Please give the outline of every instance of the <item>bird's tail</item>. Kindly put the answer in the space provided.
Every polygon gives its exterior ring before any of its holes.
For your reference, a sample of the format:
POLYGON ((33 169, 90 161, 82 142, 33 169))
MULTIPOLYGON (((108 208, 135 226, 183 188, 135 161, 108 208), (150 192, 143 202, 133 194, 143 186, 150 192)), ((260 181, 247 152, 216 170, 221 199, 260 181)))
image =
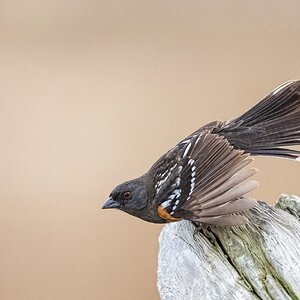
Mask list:
POLYGON ((284 147, 300 145, 300 81, 291 80, 281 85, 253 107, 239 117, 228 122, 224 129, 224 136, 239 148, 252 155, 269 156, 300 160, 300 151, 284 147))

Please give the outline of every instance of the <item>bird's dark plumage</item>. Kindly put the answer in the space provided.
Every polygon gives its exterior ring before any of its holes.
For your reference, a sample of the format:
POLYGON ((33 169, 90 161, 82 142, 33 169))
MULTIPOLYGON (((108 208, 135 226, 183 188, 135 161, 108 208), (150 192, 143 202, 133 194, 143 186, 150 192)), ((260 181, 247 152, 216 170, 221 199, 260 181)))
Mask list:
POLYGON ((243 213, 256 205, 256 200, 250 198, 245 195, 257 187, 258 183, 250 178, 256 173, 255 169, 247 168, 252 160, 249 156, 254 155, 270 156, 300 160, 300 151, 284 148, 288 146, 300 145, 300 81, 288 81, 277 88, 252 108, 239 117, 230 121, 214 121, 202 127, 183 140, 161 157, 150 169, 147 173, 140 177, 117 186, 113 191, 103 208, 117 208, 130 214, 150 222, 157 223, 171 222, 186 219, 199 224, 217 225, 221 226, 232 225, 240 225, 248 222, 243 213))

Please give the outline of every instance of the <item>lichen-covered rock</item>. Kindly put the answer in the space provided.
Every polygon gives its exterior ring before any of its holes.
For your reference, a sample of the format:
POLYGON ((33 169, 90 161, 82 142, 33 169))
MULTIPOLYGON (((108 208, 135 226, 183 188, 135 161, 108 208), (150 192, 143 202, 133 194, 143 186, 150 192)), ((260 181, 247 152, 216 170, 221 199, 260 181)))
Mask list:
POLYGON ((160 247, 158 263, 158 286, 160 294, 162 300, 173 300, 198 299, 203 300, 278 299, 300 299, 300 198, 295 196, 290 197, 283 195, 274 207, 261 202, 249 213, 249 224, 237 227, 225 228, 215 227, 196 233, 194 225, 187 221, 183 221, 166 225, 160 236, 160 247))
POLYGON ((292 214, 300 219, 300 198, 297 196, 293 195, 289 196, 289 195, 284 194, 282 195, 281 195, 275 206, 288 212, 292 214))

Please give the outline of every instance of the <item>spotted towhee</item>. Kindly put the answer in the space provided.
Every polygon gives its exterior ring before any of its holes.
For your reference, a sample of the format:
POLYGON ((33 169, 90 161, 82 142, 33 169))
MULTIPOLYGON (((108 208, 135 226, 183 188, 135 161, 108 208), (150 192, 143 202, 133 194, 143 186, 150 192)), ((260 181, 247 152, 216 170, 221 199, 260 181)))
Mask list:
POLYGON ((277 88, 256 105, 239 117, 229 121, 214 121, 202 127, 180 142, 160 158, 145 174, 138 178, 118 185, 112 192, 102 208, 116 208, 147 221, 155 223, 164 223, 186 219, 200 225, 217 225, 222 226, 245 224, 247 220, 243 213, 256 205, 256 200, 244 196, 258 186, 258 182, 248 179, 256 173, 255 169, 246 168, 253 160, 249 155, 271 156, 296 160, 300 161, 300 151, 284 148, 286 146, 300 145, 300 81, 288 81, 277 88))

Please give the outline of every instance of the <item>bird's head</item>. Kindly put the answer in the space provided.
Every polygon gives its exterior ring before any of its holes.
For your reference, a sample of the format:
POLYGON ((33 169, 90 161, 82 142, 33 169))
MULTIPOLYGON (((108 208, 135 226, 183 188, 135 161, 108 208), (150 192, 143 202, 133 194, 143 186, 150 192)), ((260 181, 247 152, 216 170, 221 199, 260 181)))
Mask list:
POLYGON ((141 177, 136 179, 129 181, 123 183, 114 188, 109 197, 102 207, 102 209, 116 208, 123 211, 135 216, 140 217, 141 213, 147 206, 148 201, 147 200, 147 191, 145 177, 141 177))

